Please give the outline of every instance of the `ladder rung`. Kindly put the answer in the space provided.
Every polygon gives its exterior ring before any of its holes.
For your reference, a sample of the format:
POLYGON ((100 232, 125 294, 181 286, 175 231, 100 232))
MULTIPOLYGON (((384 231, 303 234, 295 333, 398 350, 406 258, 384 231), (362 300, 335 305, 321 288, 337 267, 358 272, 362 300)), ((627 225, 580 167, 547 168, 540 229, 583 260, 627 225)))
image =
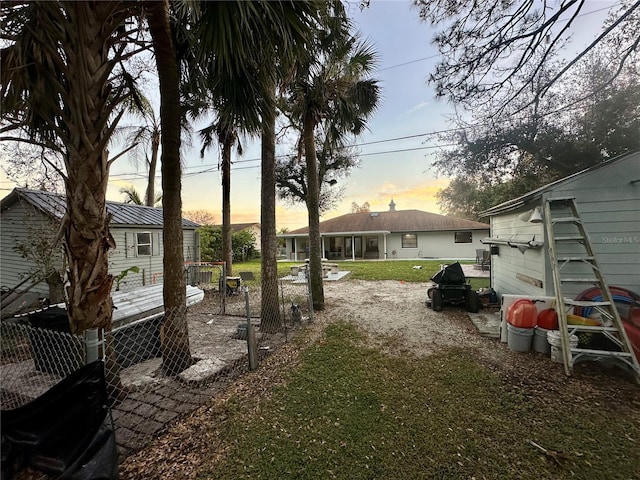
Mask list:
POLYGON ((548 198, 547 201, 548 203, 561 202, 565 202, 573 200, 575 200, 575 197, 556 197, 554 198, 548 198))
POLYGON ((571 352, 577 354, 596 355, 602 357, 606 356, 615 357, 627 357, 631 358, 634 354, 630 352, 609 351, 603 350, 584 349, 578 348, 571 348, 571 352))
POLYGON ((593 278, 567 278, 565 279, 561 279, 561 282, 570 283, 600 283, 599 279, 593 278))
POLYGON ((565 236, 555 237, 555 241, 557 242, 574 241, 584 241, 585 237, 577 235, 578 236, 565 236))
POLYGON ((609 306, 612 304, 607 301, 598 302, 592 301, 582 301, 566 298, 563 299, 565 305, 583 307, 609 306))
POLYGON ((602 332, 606 331, 613 332, 617 332, 620 330, 614 326, 607 326, 581 325, 569 324, 566 330, 570 330, 572 334, 578 331, 583 332, 602 332))
POLYGON ((558 258, 558 261, 567 262, 581 261, 590 262, 595 261, 595 257, 562 257, 558 258))
POLYGON ((582 223, 580 219, 576 217, 558 217, 560 218, 551 219, 551 220, 553 224, 558 223, 582 223))

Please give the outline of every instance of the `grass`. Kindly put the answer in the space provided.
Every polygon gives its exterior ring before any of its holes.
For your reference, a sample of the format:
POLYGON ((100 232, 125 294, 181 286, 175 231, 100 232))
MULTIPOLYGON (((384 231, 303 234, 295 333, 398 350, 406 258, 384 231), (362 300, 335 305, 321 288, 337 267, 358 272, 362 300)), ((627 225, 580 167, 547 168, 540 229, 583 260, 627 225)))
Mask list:
MULTIPOLYGON (((438 271, 443 261, 437 260, 391 260, 387 261, 346 261, 338 262, 340 270, 347 270, 352 273, 342 281, 353 279, 376 281, 385 280, 392 280, 410 282, 427 282, 438 271), (421 269, 414 269, 413 266, 421 266, 421 269)), ((253 272, 256 278, 260 278, 260 259, 234 264, 233 268, 234 274, 247 271, 253 272)), ((290 273, 290 266, 301 265, 301 262, 278 262, 278 276, 284 276, 290 273)), ((469 280, 473 288, 477 289, 489 286, 489 280, 474 278, 469 280)))
POLYGON ((586 402, 550 402, 548 396, 541 398, 527 394, 526 388, 515 388, 479 364, 467 352, 456 350, 425 358, 391 356, 368 347, 365 335, 350 323, 336 323, 327 328, 323 339, 306 350, 300 367, 290 373, 286 386, 276 388, 272 396, 263 402, 255 415, 249 413, 253 406, 244 404, 242 409, 233 400, 228 404, 230 420, 223 425, 220 434, 230 449, 222 462, 200 472, 199 479, 282 478, 311 479, 493 479, 497 478, 538 479, 636 479, 640 468, 640 420, 636 410, 594 413, 594 406, 586 402), (529 444, 529 439, 549 449, 567 452, 569 457, 560 466, 529 444))

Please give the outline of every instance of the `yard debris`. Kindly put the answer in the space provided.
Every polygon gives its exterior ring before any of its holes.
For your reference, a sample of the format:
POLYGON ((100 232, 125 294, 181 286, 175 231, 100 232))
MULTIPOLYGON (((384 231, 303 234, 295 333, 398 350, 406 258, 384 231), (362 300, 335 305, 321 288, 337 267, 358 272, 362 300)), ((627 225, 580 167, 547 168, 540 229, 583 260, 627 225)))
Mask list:
POLYGON ((560 459, 564 460, 568 460, 570 458, 569 455, 561 451, 557 451, 549 450, 541 446, 535 442, 529 439, 529 443, 538 449, 548 457, 552 458, 560 467, 564 467, 560 461, 560 459))

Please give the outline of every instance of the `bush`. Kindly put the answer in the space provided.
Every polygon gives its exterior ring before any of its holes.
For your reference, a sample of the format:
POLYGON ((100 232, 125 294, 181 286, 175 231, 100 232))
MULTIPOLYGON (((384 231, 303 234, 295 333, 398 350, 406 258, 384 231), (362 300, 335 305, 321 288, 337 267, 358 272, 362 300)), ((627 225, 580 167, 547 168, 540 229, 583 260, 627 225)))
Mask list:
MULTIPOLYGON (((222 261, 222 231, 220 226, 203 226, 198 229, 200 236, 201 257, 203 261, 222 261)), ((248 230, 244 230, 237 232, 232 232, 232 249, 234 262, 239 262, 253 258, 256 254, 256 239, 254 233, 248 230)))

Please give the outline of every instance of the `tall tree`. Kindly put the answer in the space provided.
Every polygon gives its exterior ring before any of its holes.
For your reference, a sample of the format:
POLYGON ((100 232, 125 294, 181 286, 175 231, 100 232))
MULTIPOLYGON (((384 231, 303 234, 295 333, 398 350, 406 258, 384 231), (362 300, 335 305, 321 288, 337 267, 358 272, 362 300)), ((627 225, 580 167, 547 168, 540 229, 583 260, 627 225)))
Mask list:
POLYGON ((306 197, 309 225, 310 259, 310 278, 314 309, 324 309, 324 291, 322 283, 320 221, 320 190, 319 167, 315 139, 316 129, 321 123, 326 130, 328 138, 336 145, 347 135, 359 135, 365 130, 367 117, 377 108, 379 97, 379 85, 370 76, 376 64, 376 54, 372 46, 360 40, 358 36, 351 33, 351 26, 340 5, 336 5, 333 17, 327 17, 326 29, 318 32, 318 50, 309 62, 299 63, 295 78, 290 87, 288 107, 300 130, 306 164, 308 193, 306 197))
POLYGON ((171 21, 171 8, 168 0, 147 2, 146 15, 153 43, 160 87, 160 115, 162 130, 161 144, 162 148, 161 163, 163 198, 163 236, 164 254, 163 258, 164 276, 163 294, 165 311, 165 319, 162 325, 162 337, 163 369, 168 375, 177 374, 192 365, 186 316, 186 281, 184 273, 181 185, 182 168, 180 159, 181 129, 183 113, 180 101, 180 77, 179 59, 171 21))
POLYGON ((140 95, 135 102, 131 102, 128 111, 131 115, 140 119, 143 123, 140 125, 130 126, 119 129, 126 134, 126 142, 130 147, 130 156, 134 161, 137 166, 140 162, 142 157, 147 173, 147 185, 144 200, 144 205, 149 206, 153 206, 157 203, 158 197, 155 192, 155 178, 159 156, 161 133, 161 127, 160 120, 157 116, 149 99, 142 95, 140 95))
MULTIPOLYGON (((472 106, 490 99, 500 98, 502 107, 528 89, 538 72, 545 69, 548 61, 556 53, 564 49, 573 29, 579 29, 589 2, 573 0, 559 2, 507 2, 495 0, 488 2, 470 2, 466 0, 414 0, 422 20, 444 28, 434 36, 434 42, 440 51, 442 59, 430 77, 438 95, 458 103, 462 102, 472 106)), ((586 55, 600 45, 616 45, 610 52, 611 76, 604 78, 599 87, 603 88, 617 77, 627 63, 635 61, 640 45, 637 25, 640 20, 640 0, 625 0, 613 6, 610 14, 603 23, 601 32, 593 37, 593 41, 564 63, 537 91, 539 96, 544 96, 553 84, 570 72, 586 55)))
MULTIPOLYGON (((219 169, 222 174, 222 246, 223 256, 221 260, 225 262, 226 270, 226 275, 233 276, 233 262, 231 220, 231 158, 233 146, 238 140, 237 130, 234 127, 230 118, 219 118, 216 122, 205 128, 200 131, 203 142, 203 147, 201 151, 201 156, 204 156, 204 152, 213 142, 214 135, 221 149, 221 158, 219 164, 219 169)), ((238 153, 242 155, 242 147, 238 141, 238 153)))
MULTIPOLYGON (((337 186, 339 178, 348 176, 351 170, 357 166, 359 162, 355 150, 351 147, 340 145, 334 145, 330 138, 319 133, 316 137, 316 144, 321 146, 318 151, 318 171, 320 190, 319 208, 321 213, 325 212, 333 208, 344 193, 344 187, 337 186)), ((276 169, 278 197, 294 204, 300 202, 305 203, 308 190, 306 166, 297 155, 278 159, 276 169)))
POLYGON ((514 102, 514 112, 506 111, 507 115, 499 118, 492 114, 496 111, 489 105, 476 111, 476 121, 471 125, 459 120, 460 130, 441 139, 457 145, 439 153, 435 162, 438 171, 454 178, 450 185, 439 193, 439 204, 449 213, 472 218, 489 207, 520 195, 552 181, 640 147, 640 84, 634 72, 624 72, 613 82, 601 89, 601 80, 610 76, 608 62, 601 55, 591 57, 584 69, 555 84, 545 97, 531 103, 526 95, 514 102), (558 104, 562 101, 572 104, 572 108, 558 109, 558 104))
POLYGON ((124 22, 133 14, 134 3, 88 1, 84 2, 3 2, 0 6, 4 47, 2 51, 1 80, 3 135, 11 131, 24 133, 2 139, 24 140, 60 153, 64 161, 67 210, 63 222, 64 249, 69 263, 68 310, 72 332, 79 333, 88 328, 110 328, 112 312, 111 290, 113 279, 108 272, 108 249, 116 246, 109 232, 109 218, 106 211, 106 191, 110 166, 114 159, 109 160, 106 148, 113 131, 122 116, 117 107, 133 92, 131 85, 132 77, 121 69, 123 62, 136 53, 137 24, 124 22))
POLYGON ((290 65, 294 56, 305 52, 304 46, 308 39, 318 11, 325 8, 325 3, 318 1, 276 2, 260 1, 256 2, 208 2, 204 4, 198 35, 205 58, 203 62, 207 72, 207 90, 214 93, 214 106, 220 119, 226 119, 227 123, 248 133, 262 132, 261 220, 262 294, 261 330, 276 331, 282 326, 278 301, 275 225, 275 127, 276 112, 274 97, 279 75, 290 65))

